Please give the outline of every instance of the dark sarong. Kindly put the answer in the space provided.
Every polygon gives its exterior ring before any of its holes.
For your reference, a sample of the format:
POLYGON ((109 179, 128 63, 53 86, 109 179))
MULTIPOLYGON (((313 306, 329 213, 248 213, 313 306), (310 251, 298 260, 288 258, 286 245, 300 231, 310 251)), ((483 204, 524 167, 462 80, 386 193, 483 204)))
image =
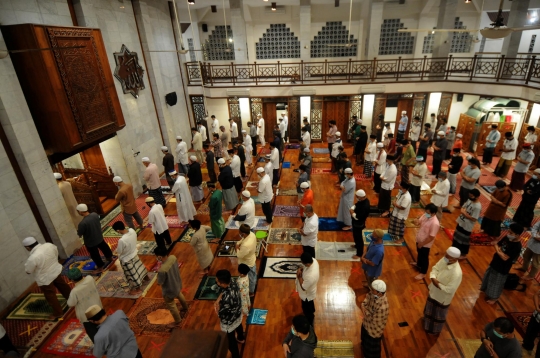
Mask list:
POLYGON ((470 247, 470 238, 471 232, 464 230, 461 226, 457 225, 457 226, 454 233, 453 239, 452 246, 457 248, 461 251, 461 255, 464 256, 468 254, 470 247))
POLYGON ((487 236, 498 237, 501 235, 501 221, 497 221, 489 219, 490 218, 483 217, 481 225, 481 228, 487 236))
POLYGON ((492 163, 492 161, 494 150, 496 148, 491 148, 485 147, 483 153, 482 158, 482 162, 490 164, 492 163))
POLYGON ((390 218, 388 229, 388 233, 392 236, 393 239, 398 240, 402 238, 403 238, 405 229, 405 221, 404 219, 400 219, 395 216, 391 215, 390 218))
POLYGON ((409 184, 409 166, 407 165, 402 165, 401 168, 401 183, 405 183, 409 184))
POLYGON ((364 165, 363 174, 369 177, 371 177, 373 174, 373 165, 371 161, 367 161, 367 159, 364 163, 364 165))
POLYGON ((381 189, 381 184, 382 182, 380 178, 381 174, 375 173, 374 174, 374 180, 373 178, 374 186, 374 190, 376 193, 380 193, 381 189))
POLYGON ((525 174, 527 173, 521 173, 514 170, 511 177, 511 181, 509 186, 511 190, 518 191, 523 189, 525 182, 525 174))
POLYGON ((366 329, 362 325, 361 330, 361 347, 362 353, 364 358, 381 358, 381 343, 383 336, 376 338, 370 336, 366 329))
POLYGON ((439 334, 444 327, 449 308, 449 305, 443 305, 430 297, 428 297, 424 310, 424 328, 426 332, 434 334, 439 334))
POLYGON ((538 200, 530 195, 524 193, 523 198, 516 211, 513 218, 513 221, 521 225, 526 228, 531 227, 534 216, 534 211, 536 204, 538 200))
POLYGON ((504 275, 498 272, 489 266, 486 271, 483 278, 480 290, 484 292, 489 299, 498 299, 501 295, 508 275, 504 275))
POLYGON ((148 195, 154 198, 155 203, 158 204, 162 205, 162 206, 164 209, 166 205, 166 201, 161 190, 161 188, 156 188, 158 189, 148 189, 148 195))
POLYGON ((382 213, 389 210, 391 205, 391 190, 381 189, 379 195, 379 199, 378 208, 382 213))
POLYGON ((421 195, 421 188, 420 186, 416 186, 411 184, 409 188, 409 192, 411 196, 411 201, 414 203, 416 203, 420 201, 421 195))

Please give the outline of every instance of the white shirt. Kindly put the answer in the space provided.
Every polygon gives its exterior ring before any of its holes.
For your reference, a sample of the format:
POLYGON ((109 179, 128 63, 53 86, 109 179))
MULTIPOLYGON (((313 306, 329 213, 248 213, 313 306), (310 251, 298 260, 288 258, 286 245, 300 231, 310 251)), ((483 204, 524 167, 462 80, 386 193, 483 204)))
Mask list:
POLYGON ((86 310, 93 305, 97 305, 102 308, 103 308, 94 278, 90 274, 75 284, 74 288, 71 290, 67 303, 68 307, 75 307, 76 318, 81 322, 86 322, 88 321, 85 314, 86 310))
POLYGON ((446 179, 441 182, 439 179, 433 189, 431 189, 437 192, 437 194, 433 194, 431 198, 431 203, 435 204, 438 207, 446 207, 448 204, 448 199, 450 187, 450 183, 448 179, 446 179))
POLYGON ((458 262, 448 265, 442 257, 432 268, 430 275, 430 278, 436 278, 439 282, 440 289, 431 283, 429 286, 429 296, 443 305, 449 305, 462 280, 462 271, 458 262))
POLYGON ((273 166, 271 162, 271 161, 267 163, 266 163, 264 167, 265 173, 269 175, 271 180, 273 176, 273 166))
POLYGON ((243 221, 239 223, 241 224, 245 224, 249 226, 250 228, 254 228, 256 224, 255 215, 255 204, 253 199, 249 198, 247 201, 243 201, 243 202, 239 210, 237 215, 241 216, 246 215, 246 219, 243 221))
POLYGON ((152 225, 152 232, 160 234, 167 230, 168 230, 168 225, 164 213, 162 206, 159 204, 155 204, 150 210, 148 217, 148 223, 152 225))
POLYGON ((384 164, 383 163, 384 172, 382 173, 380 178, 382 182, 381 183, 381 188, 387 190, 393 190, 397 175, 397 169, 395 165, 394 164, 388 165, 388 163, 384 164))
POLYGON ((281 118, 284 120, 282 120, 285 125, 286 131, 288 128, 288 118, 286 115, 281 118))
POLYGON ((536 133, 532 133, 528 132, 524 139, 525 144, 526 143, 530 143, 531 145, 531 149, 535 148, 534 147, 534 143, 538 142, 537 141, 537 137, 536 133))
POLYGON ((251 147, 252 150, 252 140, 250 136, 246 134, 244 137, 244 144, 246 148, 251 147))
POLYGON ((311 140, 310 133, 308 131, 304 131, 306 132, 302 135, 302 140, 307 148, 309 149, 310 148, 311 140))
POLYGON ((25 264, 25 270, 27 274, 33 274, 35 280, 38 286, 43 286, 48 285, 58 277, 62 270, 62 266, 58 261, 58 251, 56 246, 50 243, 46 243, 44 244, 39 244, 30 251, 30 255, 25 264))
POLYGON ((272 165, 273 169, 279 169, 279 152, 277 148, 273 148, 271 151, 271 156, 270 161, 272 165))
POLYGON ((371 153, 365 153, 365 160, 368 161, 373 162, 376 160, 377 156, 376 145, 376 141, 369 141, 366 149, 371 153))
POLYGON ((207 136, 206 129, 202 124, 198 129, 199 133, 201 134, 202 140, 203 142, 207 140, 207 136))
POLYGON ((396 198, 396 204, 402 207, 404 207, 404 209, 399 209, 395 206, 393 212, 392 210, 392 215, 397 218, 403 220, 407 219, 410 211, 411 203, 412 199, 410 193, 407 191, 404 195, 399 192, 396 198))
POLYGON ((308 267, 304 267, 302 274, 303 282, 302 286, 297 278, 296 281, 296 289, 299 294, 299 296, 303 301, 307 300, 312 301, 316 298, 317 286, 319 279, 319 268, 318 261, 313 257, 313 263, 308 267))
POLYGON ((303 246, 307 246, 316 247, 317 242, 318 238, 317 237, 319 229, 319 219, 317 215, 318 214, 314 214, 310 217, 306 217, 304 222, 303 229, 305 235, 301 235, 301 242, 303 246))
POLYGON ((273 197, 272 183, 270 178, 268 174, 265 174, 261 179, 259 182, 258 190, 259 194, 258 198, 261 203, 267 203, 271 201, 273 197))
POLYGON ((509 149, 513 151, 508 152, 504 152, 501 154, 501 158, 507 160, 514 160, 516 157, 516 152, 518 144, 517 138, 516 140, 515 138, 511 140, 505 139, 503 145, 503 149, 509 149))
POLYGON ((279 124, 279 128, 282 138, 282 139, 286 137, 285 136, 287 128, 285 122, 282 120, 279 124))
POLYGON ((414 141, 418 141, 421 130, 421 125, 422 124, 413 122, 411 125, 409 133, 409 136, 410 140, 414 141))
POLYGON ((231 128, 230 130, 232 134, 232 138, 237 138, 238 136, 238 127, 236 122, 232 121, 231 128))
POLYGON ((117 253, 119 258, 121 262, 125 263, 137 256, 137 234, 133 229, 129 228, 127 233, 122 236, 119 240, 117 248, 117 253))
POLYGON ((212 132, 214 133, 218 133, 219 135, 219 123, 217 119, 214 119, 212 122, 212 132))
POLYGON ((380 174, 382 174, 384 170, 386 163, 386 159, 387 155, 386 151, 383 149, 380 151, 375 151, 375 159, 372 161, 376 162, 376 166, 375 173, 380 174), (380 153, 380 157, 379 158, 379 153, 380 153), (378 157, 379 159, 377 160, 378 157))
POLYGON ((260 135, 264 136, 265 132, 264 122, 264 118, 260 118, 258 121, 257 128, 257 134, 260 135))
POLYGON ((230 165, 232 171, 233 177, 240 177, 241 174, 240 169, 241 165, 241 161, 238 155, 235 154, 232 158, 230 165))
POLYGON ((188 151, 187 144, 182 140, 177 146, 175 150, 175 151, 177 155, 177 162, 185 165, 188 164, 188 151))
POLYGON ((337 139, 336 142, 333 143, 332 146, 331 156, 336 159, 339 153, 339 147, 342 146, 342 141, 341 139, 337 139))

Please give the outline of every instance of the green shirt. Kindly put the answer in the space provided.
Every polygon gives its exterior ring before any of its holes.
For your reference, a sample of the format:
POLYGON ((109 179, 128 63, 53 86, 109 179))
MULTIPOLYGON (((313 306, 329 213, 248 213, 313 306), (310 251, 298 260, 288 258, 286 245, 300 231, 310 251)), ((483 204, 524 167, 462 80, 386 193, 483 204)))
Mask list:
POLYGON ((209 204, 210 218, 212 221, 216 221, 222 218, 222 191, 220 190, 215 190, 211 197, 209 204))
POLYGON ((362 126, 358 125, 355 130, 355 139, 360 136, 361 131, 361 127, 362 126))
POLYGON ((403 156, 401 162, 402 165, 406 165, 407 163, 407 162, 416 157, 416 155, 412 147, 412 145, 409 145, 405 151, 403 152, 403 156))

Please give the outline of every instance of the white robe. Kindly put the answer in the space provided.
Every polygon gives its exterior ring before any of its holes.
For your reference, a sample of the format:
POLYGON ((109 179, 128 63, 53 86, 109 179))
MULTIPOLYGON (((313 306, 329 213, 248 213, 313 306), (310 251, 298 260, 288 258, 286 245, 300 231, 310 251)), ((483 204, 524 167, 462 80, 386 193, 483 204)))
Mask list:
POLYGON ((245 136, 244 134, 244 141, 246 161, 247 164, 250 165, 252 164, 252 156, 251 154, 253 150, 252 144, 252 140, 250 136, 246 134, 245 136))
POLYGON ((189 220, 193 220, 196 214, 196 210, 193 204, 192 198, 189 190, 185 177, 179 176, 176 181, 172 189, 176 199, 176 204, 178 216, 180 222, 186 222, 189 220))
POLYGON ((73 192, 72 187, 70 183, 66 181, 61 181, 57 183, 65 202, 71 217, 73 223, 76 229, 81 221, 82 221, 83 217, 78 214, 76 208, 78 204, 73 192))
POLYGON ((339 204, 338 211, 337 219, 335 220, 345 223, 346 226, 352 226, 352 220, 351 215, 349 210, 353 206, 356 189, 356 181, 354 177, 350 179, 346 179, 340 184, 345 188, 343 188, 339 204))

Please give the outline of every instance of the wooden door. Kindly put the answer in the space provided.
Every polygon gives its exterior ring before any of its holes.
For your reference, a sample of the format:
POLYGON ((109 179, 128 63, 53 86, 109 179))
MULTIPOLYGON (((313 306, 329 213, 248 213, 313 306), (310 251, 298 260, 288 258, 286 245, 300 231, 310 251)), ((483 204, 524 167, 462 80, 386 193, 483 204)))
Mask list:
POLYGON ((99 144, 80 152, 81 159, 83 163, 85 169, 94 169, 108 174, 108 170, 99 144))
POLYGON ((472 117, 465 114, 460 114, 459 120, 456 132, 456 134, 461 133, 463 136, 462 140, 463 146, 463 151, 469 151, 470 146, 475 129, 476 123, 476 119, 472 117))
MULTIPOLYGON (((522 126, 520 133, 519 132, 517 154, 519 154, 522 150, 522 144, 523 144, 525 140, 525 136, 527 135, 527 128, 531 125, 527 123, 523 123, 522 126)), ((533 150, 533 151, 535 155, 535 160, 533 160, 533 163, 537 161, 540 155, 540 145, 536 144, 535 143, 533 150)), ((535 132, 538 138, 540 138, 540 128, 535 128, 535 132)), ((516 135, 516 133, 513 134, 516 135)))
POLYGON ((502 149, 505 137, 505 132, 510 132, 514 133, 515 127, 516 127, 516 123, 512 122, 499 122, 499 124, 498 131, 499 131, 501 135, 501 139, 498 143, 495 149, 494 154, 498 156, 502 155, 502 149))
POLYGON ((407 123, 407 127, 405 133, 409 133, 409 129, 412 121, 413 99, 399 99, 398 102, 396 118, 394 138, 397 138, 397 133, 402 111, 406 111, 407 115, 409 119, 407 123))
POLYGON ((346 133, 347 133, 349 117, 348 115, 349 109, 348 111, 349 101, 325 101, 323 108, 323 125, 322 129, 323 141, 327 140, 326 139, 326 133, 329 128, 329 120, 335 120, 338 131, 341 133, 341 139, 347 139, 346 133))
POLYGON ((300 116, 300 102, 299 97, 289 97, 287 114, 288 116, 288 127, 289 141, 293 141, 296 142, 300 140, 301 136, 301 132, 302 122, 300 116))
POLYGON ((265 102, 263 105, 263 117, 265 120, 265 141, 269 142, 273 141, 273 129, 277 122, 276 113, 276 103, 269 102, 265 102))
POLYGON ((480 132, 477 138, 477 144, 475 154, 476 152, 476 156, 480 156, 483 155, 483 151, 486 145, 486 141, 487 137, 491 131, 491 126, 494 124, 499 125, 499 122, 483 122, 481 126, 480 132))

